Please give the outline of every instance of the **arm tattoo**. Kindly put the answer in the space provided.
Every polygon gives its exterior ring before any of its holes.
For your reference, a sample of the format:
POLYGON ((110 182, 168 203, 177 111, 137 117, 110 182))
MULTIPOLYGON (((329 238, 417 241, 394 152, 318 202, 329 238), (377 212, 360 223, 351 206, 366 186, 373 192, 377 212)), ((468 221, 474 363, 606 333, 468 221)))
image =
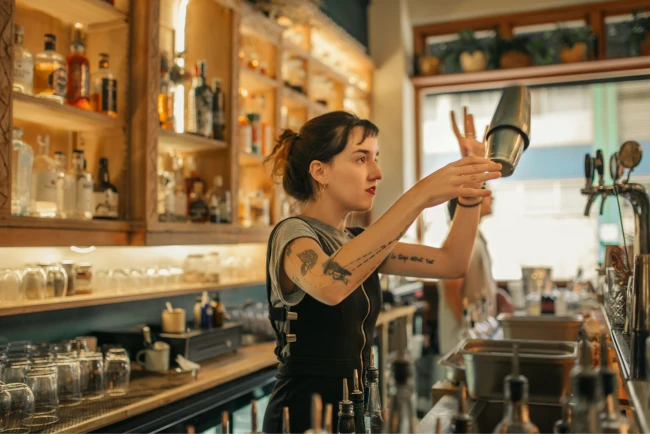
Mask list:
POLYGON ((308 271, 315 266, 318 256, 314 250, 310 249, 297 254, 298 258, 302 261, 301 272, 302 276, 305 276, 308 271))
POLYGON ((292 252, 290 245, 287 245, 286 250, 286 256, 290 256, 292 252))
POLYGON ((346 284, 348 283, 347 276, 350 276, 352 273, 348 270, 333 260, 333 258, 329 258, 323 265, 323 274, 332 276, 333 280, 338 280, 343 282, 346 284))

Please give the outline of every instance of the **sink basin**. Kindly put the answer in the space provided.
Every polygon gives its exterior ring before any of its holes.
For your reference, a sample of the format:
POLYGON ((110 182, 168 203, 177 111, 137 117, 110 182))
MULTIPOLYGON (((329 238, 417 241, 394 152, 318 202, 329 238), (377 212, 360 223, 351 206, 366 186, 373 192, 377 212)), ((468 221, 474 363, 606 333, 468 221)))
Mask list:
MULTIPOLYGON (((504 403, 501 401, 491 401, 479 400, 473 405, 469 411, 470 416, 474 419, 478 429, 473 432, 487 433, 491 433, 497 425, 502 419, 504 414, 504 403)), ((555 422, 562 418, 562 405, 531 403, 529 407, 530 418, 531 422, 538 426, 540 433, 552 433, 555 422)))

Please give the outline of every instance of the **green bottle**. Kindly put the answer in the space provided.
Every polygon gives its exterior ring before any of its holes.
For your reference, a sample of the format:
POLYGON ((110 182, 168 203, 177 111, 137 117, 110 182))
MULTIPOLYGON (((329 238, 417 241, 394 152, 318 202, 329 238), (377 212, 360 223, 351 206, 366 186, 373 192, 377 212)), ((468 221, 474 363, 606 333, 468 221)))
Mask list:
POLYGON ((351 394, 351 400, 353 403, 354 412, 355 428, 355 432, 358 434, 365 434, 365 417, 364 398, 364 394, 359 385, 359 379, 358 372, 355 368, 354 373, 354 389, 351 394))

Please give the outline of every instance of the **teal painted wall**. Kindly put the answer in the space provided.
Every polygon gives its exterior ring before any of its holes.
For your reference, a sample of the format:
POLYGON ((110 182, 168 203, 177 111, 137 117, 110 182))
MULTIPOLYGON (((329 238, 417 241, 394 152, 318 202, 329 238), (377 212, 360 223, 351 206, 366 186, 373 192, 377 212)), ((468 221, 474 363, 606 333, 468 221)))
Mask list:
POLYGON ((367 10, 370 0, 322 0, 321 6, 321 10, 358 41, 368 49, 368 19, 367 10))

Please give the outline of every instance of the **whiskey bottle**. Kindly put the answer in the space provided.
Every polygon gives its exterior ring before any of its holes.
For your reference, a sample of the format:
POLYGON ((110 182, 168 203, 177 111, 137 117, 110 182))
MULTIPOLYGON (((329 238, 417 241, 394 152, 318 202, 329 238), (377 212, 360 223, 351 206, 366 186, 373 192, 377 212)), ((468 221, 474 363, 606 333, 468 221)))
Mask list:
POLYGON ((349 400, 348 387, 347 379, 343 378, 343 399, 339 403, 338 422, 337 433, 342 434, 351 434, 355 433, 355 419, 354 406, 353 402, 349 400))
POLYGON ((57 194, 57 217, 62 218, 74 218, 76 209, 76 196, 75 179, 73 175, 67 171, 66 157, 64 152, 57 151, 55 154, 55 159, 57 170, 56 190, 57 194))
POLYGON ((353 404, 355 428, 355 432, 358 434, 366 434, 364 409, 364 392, 360 389, 359 382, 359 377, 358 372, 355 368, 354 373, 354 388, 350 396, 351 400, 353 404))
POLYGON ((213 113, 212 117, 213 121, 213 139, 222 141, 225 140, 225 93, 221 86, 222 81, 221 78, 213 78, 213 113))
POLYGON ((23 47, 24 33, 24 27, 21 25, 15 25, 14 42, 13 91, 19 92, 27 94, 32 94, 33 81, 34 65, 33 57, 30 51, 23 47))
POLYGON ((11 212, 13 216, 24 216, 28 215, 30 202, 32 175, 34 156, 32 147, 27 144, 22 140, 23 132, 22 128, 14 128, 12 134, 12 169, 11 212))
POLYGON ((118 118, 117 109, 117 81, 109 69, 109 55, 106 53, 100 53, 99 70, 92 75, 92 89, 90 98, 91 102, 91 106, 94 111, 107 115, 114 118, 118 118))
POLYGON ((187 197, 187 201, 186 205, 188 214, 190 213, 191 201, 191 196, 194 191, 195 193, 194 184, 200 182, 205 185, 204 181, 198 175, 196 160, 195 156, 189 156, 186 161, 187 176, 185 180, 185 190, 187 197))
POLYGON ((170 79, 169 60, 167 57, 167 53, 161 53, 161 73, 160 88, 158 96, 157 107, 160 125, 164 130, 173 130, 173 84, 170 79))
POLYGON ((282 433, 285 434, 291 434, 290 425, 289 408, 285 406, 284 408, 283 406, 282 428, 282 433))
POLYGON ((503 433, 525 433, 532 434, 539 433, 538 427, 531 423, 529 418, 528 401, 528 380, 523 376, 519 374, 519 364, 518 345, 515 344, 512 359, 512 373, 506 377, 504 389, 506 401, 504 417, 494 430, 494 434, 503 433))
POLYGON ((189 215, 192 222, 203 223, 208 222, 209 218, 209 208, 205 200, 203 190, 204 189, 202 181, 198 181, 193 184, 193 191, 190 195, 189 215))
POLYGON ((322 400, 320 394, 314 393, 311 398, 311 428, 306 431, 305 430, 305 434, 323 434, 327 432, 323 428, 322 420, 323 414, 322 400))
POLYGON ((370 359, 369 365, 365 371, 365 405, 364 414, 365 418, 364 423, 367 432, 374 434, 378 434, 383 432, 383 428, 384 420, 382 416, 382 412, 381 397, 379 391, 379 372, 375 365, 375 353, 374 346, 371 346, 370 359))
POLYGON ((110 181, 108 163, 108 158, 100 158, 99 163, 99 175, 95 186, 93 195, 94 199, 94 218, 99 219, 117 219, 119 214, 118 210, 119 202, 118 190, 110 181))
POLYGON ((194 90, 195 93, 194 104, 196 124, 196 128, 193 132, 201 136, 208 138, 212 137, 213 121, 213 105, 214 99, 212 90, 206 81, 207 67, 207 63, 204 59, 197 63, 198 77, 197 86, 194 90))
POLYGON ((90 88, 90 76, 88 59, 85 53, 85 46, 83 40, 83 32, 81 24, 76 24, 74 31, 74 39, 71 44, 70 53, 67 57, 68 72, 67 103, 76 107, 87 110, 91 110, 89 100, 90 88))
POLYGON ((228 411, 223 411, 221 415, 221 433, 224 434, 229 434, 229 415, 228 411))
POLYGON ((224 323, 225 309, 223 304, 220 300, 219 294, 214 296, 213 303, 213 311, 214 309, 213 318, 213 327, 216 328, 222 327, 224 323))
POLYGON ((36 55, 34 65, 34 76, 33 91, 36 96, 43 98, 50 99, 61 104, 65 102, 67 90, 67 67, 66 62, 63 56, 56 52, 56 36, 52 34, 45 34, 45 51, 36 55))
POLYGON ((83 150, 73 150, 73 169, 75 177, 76 189, 76 218, 85 219, 89 220, 93 218, 93 179, 91 174, 86 171, 86 163, 83 150))
POLYGON ((34 160, 32 175, 30 215, 37 217, 56 217, 57 213, 57 191, 56 187, 57 181, 57 169, 56 162, 49 155, 49 149, 50 139, 48 135, 39 135, 37 138, 39 153, 34 160))

